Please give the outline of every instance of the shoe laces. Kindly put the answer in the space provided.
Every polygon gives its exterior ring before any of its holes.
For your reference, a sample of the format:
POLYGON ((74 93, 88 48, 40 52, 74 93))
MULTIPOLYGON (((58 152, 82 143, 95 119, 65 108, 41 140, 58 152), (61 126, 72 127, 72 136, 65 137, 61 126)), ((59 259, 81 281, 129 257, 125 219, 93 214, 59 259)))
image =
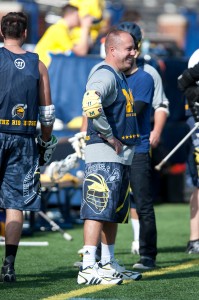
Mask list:
POLYGON ((116 260, 115 258, 111 260, 110 263, 112 267, 113 268, 118 272, 120 273, 125 271, 126 270, 122 262, 117 259, 116 260))

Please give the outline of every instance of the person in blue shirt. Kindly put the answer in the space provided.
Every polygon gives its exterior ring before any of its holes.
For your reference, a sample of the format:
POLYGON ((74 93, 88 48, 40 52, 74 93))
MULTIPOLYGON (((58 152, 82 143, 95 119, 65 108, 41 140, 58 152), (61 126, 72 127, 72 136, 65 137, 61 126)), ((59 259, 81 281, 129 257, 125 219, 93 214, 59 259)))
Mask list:
POLYGON ((150 148, 158 145, 161 133, 167 118, 168 112, 168 101, 164 94, 159 75, 155 74, 158 72, 151 66, 143 64, 138 67, 136 62, 140 52, 142 37, 142 33, 140 28, 137 24, 130 22, 122 22, 117 27, 118 29, 126 31, 130 33, 134 39, 137 51, 134 63, 131 68, 125 72, 128 84, 132 92, 134 98, 138 124, 141 137, 141 144, 135 147, 135 152, 131 166, 131 187, 132 191, 131 195, 132 199, 131 204, 131 216, 133 220, 137 212, 138 217, 137 221, 138 225, 136 230, 138 239, 137 244, 132 243, 132 247, 137 246, 136 250, 140 255, 140 260, 132 267, 138 269, 151 269, 156 267, 157 245, 157 233, 155 215, 153 204, 152 191, 152 172, 151 165, 150 148), (154 129, 151 128, 151 114, 152 106, 155 110, 154 119, 154 129))

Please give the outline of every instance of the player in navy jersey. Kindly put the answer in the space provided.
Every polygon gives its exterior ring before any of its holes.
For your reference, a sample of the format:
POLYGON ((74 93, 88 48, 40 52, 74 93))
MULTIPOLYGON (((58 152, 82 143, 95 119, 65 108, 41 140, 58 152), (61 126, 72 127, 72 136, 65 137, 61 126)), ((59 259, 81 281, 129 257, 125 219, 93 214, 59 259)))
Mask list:
POLYGON ((52 105, 51 98, 49 80, 47 70, 43 63, 40 62, 37 54, 26 52, 22 47, 27 35, 27 16, 23 13, 11 12, 1 18, 1 31, 4 41, 4 45, 0 50, 0 155, 0 207, 6 211, 5 236, 5 257, 1 271, 0 279, 5 282, 12 282, 16 281, 14 265, 22 230, 23 220, 23 211, 38 211, 40 207, 41 194, 40 187, 40 172, 39 165, 43 165, 48 162, 55 148, 57 142, 55 137, 51 135, 53 124, 55 118, 54 105, 52 105), (38 116, 41 124, 41 134, 37 137, 38 143, 36 143, 35 138, 36 128, 38 116))

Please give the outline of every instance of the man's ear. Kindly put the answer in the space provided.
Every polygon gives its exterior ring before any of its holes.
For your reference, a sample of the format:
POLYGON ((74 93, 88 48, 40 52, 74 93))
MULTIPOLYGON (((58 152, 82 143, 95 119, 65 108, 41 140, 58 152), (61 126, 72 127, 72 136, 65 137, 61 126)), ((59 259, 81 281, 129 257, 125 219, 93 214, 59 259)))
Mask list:
POLYGON ((0 31, 0 37, 1 35, 4 39, 4 37, 2 33, 1 28, 0 31))
POLYGON ((140 51, 136 49, 134 57, 135 58, 137 59, 140 54, 140 51))
POLYGON ((111 46, 110 49, 111 54, 112 54, 114 57, 115 47, 111 46))
POLYGON ((28 38, 27 37, 27 29, 25 29, 24 34, 24 39, 28 38))

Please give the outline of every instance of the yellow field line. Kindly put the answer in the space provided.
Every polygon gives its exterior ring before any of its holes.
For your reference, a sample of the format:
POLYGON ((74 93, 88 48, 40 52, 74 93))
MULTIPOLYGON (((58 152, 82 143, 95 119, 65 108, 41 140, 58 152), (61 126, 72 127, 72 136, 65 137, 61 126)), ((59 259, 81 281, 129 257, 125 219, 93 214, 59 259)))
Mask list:
MULTIPOLYGON (((93 293, 114 287, 114 285, 93 285, 76 290, 62 294, 60 294, 48 297, 49 298, 44 298, 41 300, 64 300, 77 297, 80 296, 91 293, 93 293)), ((197 264, 199 264, 199 259, 195 260, 193 260, 189 262, 171 267, 162 268, 158 270, 148 271, 150 272, 145 272, 143 275, 144 279, 146 277, 156 276, 159 275, 163 275, 167 273, 183 270, 190 268, 197 264)), ((122 283, 125 284, 132 282, 133 281, 126 280, 122 283)))

